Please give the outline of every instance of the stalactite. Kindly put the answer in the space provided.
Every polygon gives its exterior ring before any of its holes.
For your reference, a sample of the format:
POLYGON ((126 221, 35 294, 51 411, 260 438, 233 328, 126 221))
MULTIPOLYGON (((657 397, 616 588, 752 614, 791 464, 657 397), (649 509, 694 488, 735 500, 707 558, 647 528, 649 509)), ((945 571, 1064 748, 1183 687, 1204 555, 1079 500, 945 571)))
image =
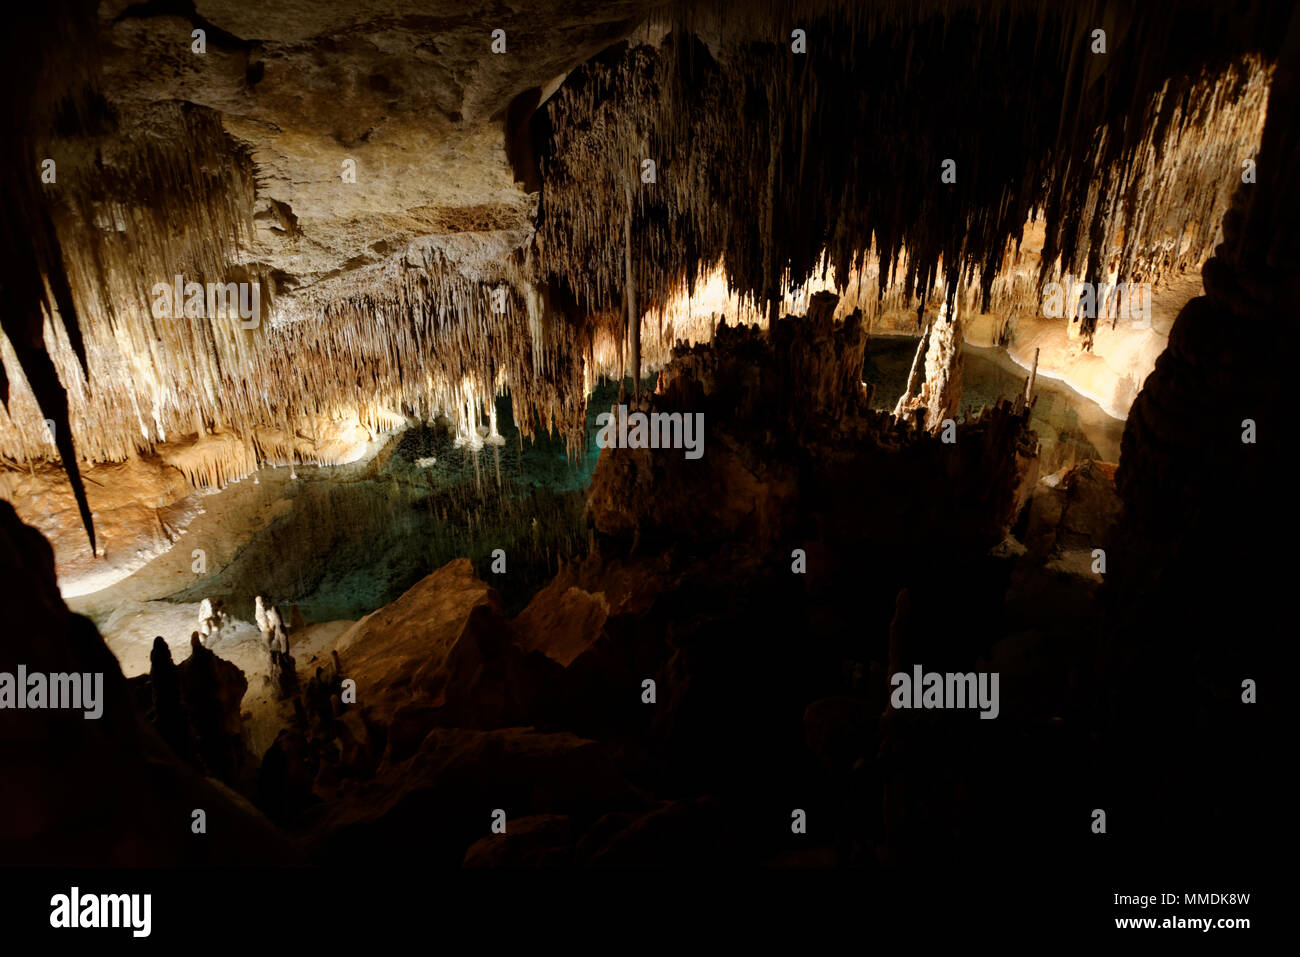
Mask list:
POLYGON ((14 11, 0 40, 0 79, 7 94, 0 115, 5 135, 0 139, 0 206, 5 210, 0 232, 0 287, 5 293, 0 315, 0 333, 10 345, 15 363, 0 372, 0 418, 7 422, 14 409, 12 384, 19 375, 27 385, 33 445, 51 439, 71 486, 93 555, 97 550, 93 519, 76 458, 86 450, 75 446, 66 382, 80 382, 88 369, 83 328, 40 177, 49 152, 38 148, 59 112, 80 122, 93 111, 96 59, 92 53, 67 66, 63 50, 86 47, 96 25, 94 6, 78 0, 54 0, 34 8, 14 11), (70 362, 69 376, 61 377, 42 334, 45 318, 60 314, 70 362))
POLYGON ((1065 275, 1151 281, 1198 263, 1213 242, 1229 184, 1256 147, 1271 73, 1268 52, 1227 43, 1211 57, 1181 48, 1166 18, 1135 10, 1126 42, 1142 45, 1143 55, 1094 63, 1078 53, 1090 14, 1015 2, 1002 9, 994 32, 982 13, 938 2, 865 9, 828 0, 799 7, 808 54, 791 53, 786 5, 670 4, 656 17, 658 41, 614 48, 575 70, 542 109, 541 189, 536 229, 427 236, 381 264, 352 270, 286 294, 249 250, 257 185, 251 159, 212 111, 174 103, 80 127, 96 149, 82 149, 46 200, 59 247, 23 274, 49 282, 55 303, 44 305, 38 339, 6 320, 0 352, 8 408, 0 416, 5 465, 18 468, 56 455, 112 462, 163 448, 182 449, 193 482, 219 485, 262 463, 329 461, 333 452, 296 434, 327 422, 354 422, 378 431, 445 412, 472 445, 485 409, 491 438, 495 395, 508 388, 521 434, 558 429, 575 455, 584 442, 585 396, 598 377, 660 366, 677 341, 708 341, 716 324, 668 308, 717 272, 740 304, 767 326, 778 297, 806 296, 817 284, 868 290, 864 317, 944 291, 950 311, 1039 309, 1042 282, 1065 275), (264 310, 255 329, 225 316, 154 317, 152 286, 178 275, 186 281, 256 283, 264 310), (67 401, 67 427, 46 428, 57 382, 28 382, 49 355, 67 401), (1036 217, 1047 233, 1037 278, 1024 274, 1019 243, 1036 217), (64 265, 69 305, 62 305, 55 259, 64 265), (940 162, 957 162, 956 182, 942 182, 940 162), (906 17, 909 44, 896 42, 906 17))
POLYGON ((827 2, 819 19, 809 7, 807 57, 762 37, 782 36, 780 15, 721 3, 708 8, 741 24, 719 47, 717 23, 709 28, 710 50, 682 30, 709 17, 677 7, 665 14, 666 40, 601 58, 577 70, 546 107, 551 133, 544 156, 536 258, 543 276, 567 288, 588 313, 617 310, 633 286, 647 308, 662 307, 670 291, 722 263, 733 291, 770 313, 786 289, 830 273, 838 290, 873 270, 880 299, 925 300, 940 282, 967 312, 1039 303, 1041 284, 1066 273, 1146 282, 1198 264, 1208 251, 1232 176, 1257 145, 1271 68, 1254 51, 1201 65, 1182 52, 1164 21, 1139 13, 1129 40, 1144 42, 1142 63, 1115 59, 1095 82, 1128 95, 1097 96, 1084 87, 1077 48, 1087 37, 1086 16, 1017 8, 992 41, 975 13, 962 9, 940 18, 926 4, 908 32, 938 55, 913 59, 881 25, 902 12, 866 16, 827 2), (1029 219, 1042 210, 1049 236, 1038 283, 1002 278, 1029 219), (608 238, 610 228, 628 221, 645 253, 629 275, 608 238), (656 180, 637 184, 633 210, 619 194, 625 172, 648 158, 655 163, 656 180), (955 183, 942 182, 940 163, 949 157, 957 163, 955 183), (1059 129, 1042 121, 1044 110, 1060 113, 1059 129))
MULTIPOLYGON (((52 200, 62 253, 87 353, 87 380, 78 375, 63 324, 47 314, 43 339, 67 391, 71 425, 85 459, 119 462, 169 435, 189 432, 195 421, 249 424, 256 419, 246 397, 229 388, 231 377, 259 377, 258 330, 246 330, 227 316, 155 317, 153 285, 196 282, 206 287, 207 282, 263 282, 249 270, 231 266, 240 243, 252 234, 244 208, 252 198, 251 164, 225 140, 216 114, 174 106, 162 109, 153 119, 163 132, 124 144, 112 139, 93 167, 65 169, 52 200), (197 228, 177 229, 186 222, 200 223, 197 228)), ((42 457, 38 411, 24 393, 0 420, 0 437, 11 457, 42 457)), ((263 306, 273 298, 267 288, 263 306)))

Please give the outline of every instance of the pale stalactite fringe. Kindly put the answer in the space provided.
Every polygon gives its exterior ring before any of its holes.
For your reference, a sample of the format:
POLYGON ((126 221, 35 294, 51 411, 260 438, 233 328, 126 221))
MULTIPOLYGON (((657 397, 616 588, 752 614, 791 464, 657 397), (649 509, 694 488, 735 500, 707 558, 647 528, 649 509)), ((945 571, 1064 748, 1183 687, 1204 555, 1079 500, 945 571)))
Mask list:
MULTIPOLYGON (((673 296, 721 267, 731 288, 765 325, 766 302, 828 275, 836 288, 876 286, 865 310, 898 307, 947 287, 953 308, 1038 309, 1042 281, 1064 274, 1150 281, 1195 264, 1213 241, 1230 177, 1254 153, 1270 69, 1252 56, 1177 78, 1141 75, 1125 116, 1123 138, 1091 124, 1106 97, 1087 98, 1085 80, 1109 90, 1121 81, 1077 65, 1078 21, 1011 4, 1004 30, 958 50, 992 71, 1015 43, 1030 59, 1024 69, 1056 70, 1063 129, 1040 136, 1015 90, 996 92, 992 116, 1011 115, 1008 183, 978 190, 971 140, 953 139, 957 184, 941 184, 937 162, 950 149, 947 133, 967 135, 968 116, 937 122, 908 142, 917 103, 868 83, 870 69, 887 69, 917 85, 923 100, 955 75, 890 48, 884 25, 899 13, 825 5, 826 20, 809 23, 809 56, 793 56, 785 43, 753 41, 789 33, 779 5, 702 28, 710 45, 680 38, 630 47, 577 70, 546 106, 554 132, 543 152, 538 231, 413 242, 402 256, 276 301, 274 280, 249 257, 254 191, 252 162, 221 130, 219 115, 187 106, 160 107, 148 126, 157 135, 106 140, 98 173, 59 187, 59 233, 87 348, 90 387, 77 374, 70 337, 59 322, 47 321, 46 343, 69 394, 70 420, 82 457, 115 462, 165 446, 211 448, 212 455, 190 453, 195 484, 223 483, 262 463, 292 464, 316 453, 302 439, 324 422, 357 420, 373 432, 411 415, 452 421, 472 445, 486 421, 491 435, 495 397, 509 390, 517 424, 526 436, 540 429, 560 431, 573 453, 584 445, 585 395, 599 376, 620 372, 626 359, 627 325, 622 311, 629 286, 640 313, 643 369, 665 362, 677 340, 707 341, 716 318, 671 315, 673 296), (259 282, 265 318, 254 330, 227 319, 157 319, 149 313, 151 283, 182 274, 187 280, 259 282), (1049 233, 1037 284, 1015 269, 1024 222, 1043 215, 1049 233), (555 303, 577 301, 574 315, 561 315, 555 303), (902 164, 934 159, 923 171, 902 164)), ((0 343, 5 367, 16 384, 8 414, 0 414, 0 446, 13 466, 51 457, 55 450, 8 343, 0 343)), ((1155 32, 1152 56, 1161 55, 1168 33, 1155 32)), ((925 40, 937 28, 928 20, 915 27, 925 40)))
MULTIPOLYGON (((580 67, 546 106, 554 134, 544 156, 537 247, 545 278, 566 286, 587 312, 616 311, 631 284, 648 310, 662 306, 668 291, 723 263, 733 290, 744 300, 770 302, 815 273, 833 272, 840 290, 874 258, 880 299, 926 299, 941 284, 971 312, 1035 300, 1043 283, 1069 271, 1101 281, 1151 281, 1200 264, 1212 243, 1229 182, 1258 145, 1270 69, 1257 55, 1169 79, 1138 71, 1130 103, 1096 94, 1095 84, 1115 86, 1108 69, 1086 94, 1074 45, 1089 34, 1083 14, 1054 23, 1060 44, 1039 46, 1028 69, 1061 75, 1061 132, 1043 135, 1029 94, 1016 90, 969 116, 953 116, 949 136, 907 143, 908 121, 954 79, 931 59, 924 72, 910 57, 869 72, 863 62, 874 35, 857 38, 854 18, 809 23, 809 35, 834 38, 803 58, 772 42, 739 44, 728 52, 742 67, 722 69, 703 46, 670 38, 580 67), (1048 242, 1038 286, 998 284, 1002 269, 1036 211, 1045 212, 1048 242), (625 229, 628 213, 619 191, 653 161, 654 181, 638 181, 632 228, 640 254, 629 284, 614 236, 625 229), (979 183, 978 151, 964 134, 1019 137, 979 183), (910 100, 873 76, 909 70, 920 91, 910 100), (940 159, 957 161, 955 184, 940 181, 940 159)), ((980 42, 973 52, 993 72, 1010 51, 980 42)), ((1149 26, 1163 44, 1168 31, 1149 26)))

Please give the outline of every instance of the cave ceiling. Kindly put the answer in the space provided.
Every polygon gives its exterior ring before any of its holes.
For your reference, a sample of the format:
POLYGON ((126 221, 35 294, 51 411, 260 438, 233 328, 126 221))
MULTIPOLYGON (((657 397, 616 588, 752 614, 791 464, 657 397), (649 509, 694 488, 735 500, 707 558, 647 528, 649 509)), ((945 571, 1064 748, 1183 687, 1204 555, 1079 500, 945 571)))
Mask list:
POLYGON ((559 5, 401 2, 357 3, 283 3, 258 5, 201 0, 187 16, 167 4, 108 3, 100 6, 104 92, 123 127, 146 126, 175 102, 218 113, 222 131, 247 151, 256 171, 254 259, 299 288, 386 260, 415 238, 459 233, 521 233, 531 225, 536 202, 518 183, 504 147, 504 125, 511 101, 530 90, 553 89, 570 69, 626 35, 644 18, 651 5, 644 2, 593 2, 559 5), (487 23, 506 32, 506 54, 493 54, 487 23), (191 32, 206 31, 206 54, 192 53, 191 32), (342 181, 342 171, 347 160, 355 164, 356 183, 342 181))
POLYGON ((76 488, 75 460, 120 461, 182 436, 226 430, 253 444, 257 429, 341 416, 461 414, 509 389, 521 430, 556 429, 580 445, 586 392, 596 374, 623 373, 629 298, 645 318, 708 269, 724 269, 732 291, 762 305, 820 274, 843 286, 875 262, 879 296, 922 301, 967 292, 986 310, 1039 292, 1004 270, 1030 218, 1046 220, 1041 281, 1061 274, 1147 281, 1200 264, 1212 246, 1242 157, 1254 154, 1262 125, 1279 13, 1266 4, 1118 3, 771 4, 299 2, 251 4, 228 0, 93 4, 56 0, 57 19, 27 11, 5 40, 5 78, 14 91, 6 156, 5 312, 0 446, 11 466, 62 458, 76 488), (156 288, 176 276, 202 283, 253 282, 263 295, 264 320, 251 327, 211 316, 159 315, 156 288), (1100 28, 1109 47, 1101 56, 1088 48, 1100 28))

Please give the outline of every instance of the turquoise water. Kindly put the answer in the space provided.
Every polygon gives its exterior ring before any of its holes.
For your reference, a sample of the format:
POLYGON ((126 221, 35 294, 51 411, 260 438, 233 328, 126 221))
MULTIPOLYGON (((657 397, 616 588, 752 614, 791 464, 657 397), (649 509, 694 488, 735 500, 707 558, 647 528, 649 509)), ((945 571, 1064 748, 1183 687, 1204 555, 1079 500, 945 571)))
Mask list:
POLYGON ((237 617, 252 619, 253 596, 262 593, 282 605, 295 602, 308 622, 358 618, 396 599, 413 584, 454 558, 469 557, 480 575, 500 589, 507 610, 515 610, 557 571, 559 560, 585 550, 584 496, 597 460, 595 416, 617 399, 617 385, 602 382, 588 404, 586 452, 574 462, 561 437, 542 434, 523 440, 513 422, 509 396, 497 399, 498 422, 505 444, 475 451, 455 447, 453 432, 446 421, 410 429, 393 438, 368 464, 327 468, 298 467, 298 481, 282 487, 291 504, 286 513, 256 534, 228 566, 198 584, 169 596, 169 600, 191 602, 221 596, 237 617), (492 575, 493 551, 505 551, 507 575, 492 575), (415 462, 432 457, 437 461, 422 467, 415 462))
MULTIPOLYGON (((454 558, 469 557, 480 575, 499 589, 507 612, 515 612, 556 573, 560 559, 586 553, 585 494, 598 458, 595 417, 617 400, 617 384, 602 382, 588 401, 586 451, 574 462, 560 437, 544 435, 524 441, 514 426, 509 396, 497 399, 498 423, 506 444, 474 451, 456 447, 447 423, 413 428, 393 438, 370 462, 332 468, 298 467, 298 480, 266 494, 290 499, 286 513, 256 534, 227 567, 197 585, 168 597, 176 602, 222 597, 237 616, 251 621, 253 596, 263 594, 283 605, 296 602, 308 622, 358 618, 398 598, 408 587, 454 558), (493 551, 504 550, 508 574, 492 574, 493 551), (424 468, 415 462, 432 457, 436 461, 424 468)), ((1064 385, 1039 379, 1032 423, 1039 435, 1044 474, 1084 457, 1117 461, 1123 423, 1064 385)), ((966 348, 963 409, 972 411, 1022 391, 1025 374, 999 351, 966 348)), ((917 341, 900 337, 878 337, 869 341, 862 379, 875 385, 875 407, 891 409, 905 385, 917 341)))

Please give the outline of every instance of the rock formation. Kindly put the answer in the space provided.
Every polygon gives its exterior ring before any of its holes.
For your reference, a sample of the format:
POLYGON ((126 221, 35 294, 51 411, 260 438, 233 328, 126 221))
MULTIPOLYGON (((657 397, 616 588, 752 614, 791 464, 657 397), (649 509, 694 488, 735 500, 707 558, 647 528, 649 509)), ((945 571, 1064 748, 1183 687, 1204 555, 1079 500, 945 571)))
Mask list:
POLYGON ((937 318, 920 340, 906 390, 895 405, 894 416, 905 419, 920 411, 925 412, 921 420, 930 432, 939 432, 946 420, 955 420, 960 407, 962 384, 962 355, 963 339, 960 318, 954 314, 949 318, 945 304, 937 318), (918 379, 923 359, 924 381, 918 379))
MULTIPOLYGON (((674 6, 634 34, 649 5, 626 1, 592 14, 501 16, 519 56, 494 56, 468 12, 447 20, 435 60, 422 59, 420 38, 343 4, 293 27, 227 3, 204 13, 222 40, 197 57, 181 18, 134 12, 96 24, 90 9, 69 1, 31 23, 32 49, 58 46, 64 30, 103 50, 101 70, 64 71, 16 50, 14 89, 58 90, 79 105, 64 124, 49 123, 50 93, 24 102, 9 189, 37 246, 16 242, 14 287, 34 290, 21 332, 15 318, 0 349, 13 390, 0 417, 0 444, 15 465, 54 459, 120 462, 176 442, 195 444, 182 470, 194 485, 217 486, 264 463, 341 460, 338 448, 299 449, 295 435, 318 436, 321 422, 352 422, 373 433, 395 413, 452 415, 466 444, 477 447, 479 419, 505 387, 522 433, 558 429, 578 453, 586 392, 595 377, 665 360, 676 339, 655 316, 675 290, 722 263, 730 286, 773 318, 785 292, 828 270, 841 289, 872 260, 880 301, 909 302, 944 286, 953 304, 1037 303, 1040 283, 1067 273, 1149 281, 1201 259, 1227 200, 1222 170, 1255 150, 1281 15, 1262 11, 1233 18, 1209 4, 1195 13, 1221 42, 1212 63, 1179 42, 1160 13, 1140 11, 1125 26, 1144 54, 1100 63, 1070 52, 1081 21, 1064 11, 1020 12, 991 40, 984 15, 963 6, 953 22, 929 4, 908 14, 915 45, 940 52, 921 59, 893 41, 901 10, 867 14, 835 2, 809 12, 807 56, 792 57, 771 15, 710 4, 702 12, 674 6), (1047 211, 1039 283, 998 285, 1033 209, 1047 211), (346 74, 342 127, 305 102, 294 84, 340 85, 321 61, 346 74), (448 146, 423 177, 407 176, 405 155, 430 152, 416 113, 429 115, 448 146), (946 128, 924 136, 863 140, 927 114, 936 101, 947 103, 946 128), (937 165, 991 139, 1000 144, 944 182, 937 165), (387 39, 325 50, 322 25, 387 39), (143 47, 170 69, 142 72, 131 57, 143 47), (56 162, 57 180, 40 184, 38 155, 56 162), (49 282, 59 306, 46 308, 36 275, 49 282), (987 70, 1012 71, 997 85, 977 81, 987 70), (512 125, 503 138, 491 119, 504 113, 512 125), (200 224, 177 236, 173 222, 200 224)), ((78 479, 74 493, 87 524, 91 513, 78 479)))
POLYGON ((10 614, 0 652, 0 670, 12 673, 18 663, 46 672, 101 672, 104 676, 103 717, 86 721, 81 713, 0 710, 0 738, 5 741, 5 772, 23 787, 6 789, 0 847, 4 861, 14 866, 164 866, 290 864, 299 858, 291 842, 248 804, 212 782, 169 747, 160 730, 183 749, 180 718, 175 707, 178 688, 182 699, 206 683, 198 726, 210 734, 197 742, 215 770, 230 770, 229 708, 239 697, 222 691, 227 670, 212 661, 203 680, 188 681, 169 669, 158 696, 164 722, 158 731, 148 722, 114 660, 88 620, 68 612, 56 589, 51 548, 35 531, 20 524, 8 504, 0 502, 0 590, 10 614), (223 829, 220 841, 190 841, 190 811, 201 807, 223 829), (50 754, 51 741, 57 741, 57 754, 50 754))
MULTIPOLYGON (((917 3, 575 2, 571 5, 259 4, 54 1, 20 13, 0 41, 0 195, 0 493, 0 588, 0 668, 102 675, 104 715, 0 709, 4 773, 0 860, 21 865, 340 864, 378 873, 418 866, 850 865, 891 880, 942 862, 991 863, 1037 882, 1142 874, 1154 860, 1196 891, 1275 844, 1281 712, 1290 526, 1282 459, 1298 276, 1300 19, 1294 3, 917 3), (1133 404, 1118 464, 1076 460, 1042 479, 1032 416, 1047 283, 1152 282, 1189 294, 1133 404), (148 674, 128 681, 91 622, 68 611, 58 588, 90 589, 170 547, 199 511, 195 495, 283 465, 294 509, 260 517, 261 552, 225 541, 220 569, 182 571, 159 595, 201 604, 187 659, 155 640, 148 674), (324 637, 262 596, 302 598, 290 546, 332 556, 344 573, 385 550, 374 612, 324 637), (595 461, 589 490, 501 495, 505 435, 553 436, 569 459, 595 461), (1023 390, 961 417, 964 331, 1035 357, 1023 390), (899 704, 892 676, 909 670, 1002 677, 997 716, 899 704), (251 609, 269 660, 256 756, 246 746, 248 677, 205 644, 222 630, 221 594, 240 619, 251 609), (892 412, 876 409, 862 379, 879 331, 922 333, 907 386, 892 412), (410 427, 409 472, 357 465, 368 488, 323 490, 303 466, 351 464, 410 427), (589 401, 598 386, 667 441, 588 443, 589 401), (440 487, 433 421, 472 474, 474 492, 440 487), (191 842, 184 815, 201 807, 221 839, 191 842), (1088 830, 1092 807, 1110 809, 1113 834, 1088 830), (712 282, 720 308, 693 310, 691 298, 712 282), (427 552, 386 547, 427 532, 427 552)), ((1082 365, 1142 363, 1096 354, 1109 330, 1071 303, 1051 332, 1082 365)), ((314 586, 344 592, 354 580, 316 570, 314 586)), ((1164 327, 1132 348, 1158 351, 1164 327)))

